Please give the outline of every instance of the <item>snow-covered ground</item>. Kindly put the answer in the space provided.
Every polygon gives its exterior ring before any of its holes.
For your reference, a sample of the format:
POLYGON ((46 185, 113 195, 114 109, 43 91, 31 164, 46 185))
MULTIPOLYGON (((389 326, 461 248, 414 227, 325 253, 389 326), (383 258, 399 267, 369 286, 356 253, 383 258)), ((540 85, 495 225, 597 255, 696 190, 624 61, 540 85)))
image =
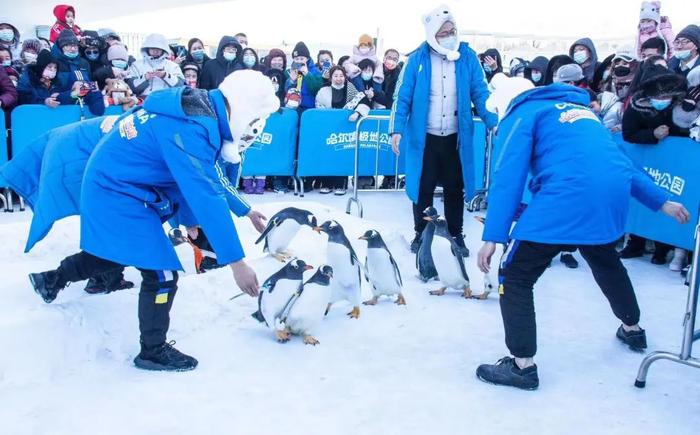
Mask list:
MULTIPOLYGON (((380 230, 402 269, 408 306, 399 307, 384 299, 376 307, 363 307, 360 320, 347 319, 348 306, 336 305, 318 331, 319 347, 305 346, 299 338, 279 345, 270 332, 250 317, 257 303, 251 298, 228 299, 238 292, 228 268, 201 275, 183 276, 173 309, 170 338, 178 341, 177 347, 199 359, 199 368, 189 373, 151 373, 135 369, 131 362, 138 350, 137 289, 93 297, 82 292, 83 283, 72 284, 49 306, 31 291, 26 274, 55 267, 63 257, 78 251, 78 219, 61 221, 32 254, 22 254, 31 213, 0 214, 0 283, 0 433, 5 434, 426 434, 696 434, 700 425, 700 371, 660 361, 652 367, 645 391, 632 386, 642 355, 631 352, 613 336, 618 324, 584 263, 578 270, 567 270, 557 260, 536 286, 536 305, 538 313, 540 390, 527 392, 484 384, 473 375, 478 363, 493 362, 506 354, 497 295, 485 301, 464 300, 455 293, 439 297, 427 295, 436 284, 422 284, 415 276, 414 260, 405 241, 413 235, 410 205, 402 193, 364 193, 365 220, 344 214, 346 199, 310 194, 303 200, 290 196, 265 195, 251 198, 258 208, 269 216, 288 204, 307 208, 323 219, 333 217, 342 224, 362 259, 366 246, 356 238, 369 228, 380 230)), ((650 349, 678 350, 687 292, 679 276, 644 259, 627 262, 643 312, 642 324, 648 331, 650 349)), ((250 262, 262 281, 282 264, 264 255, 248 219, 238 222, 250 262)), ((326 238, 305 227, 291 245, 299 257, 317 266, 324 261, 326 238)), ((467 244, 474 254, 479 249, 481 224, 466 216, 467 244)), ((482 279, 471 257, 468 268, 474 288, 480 291, 482 279)), ((138 284, 139 274, 130 268, 126 274, 138 284)))

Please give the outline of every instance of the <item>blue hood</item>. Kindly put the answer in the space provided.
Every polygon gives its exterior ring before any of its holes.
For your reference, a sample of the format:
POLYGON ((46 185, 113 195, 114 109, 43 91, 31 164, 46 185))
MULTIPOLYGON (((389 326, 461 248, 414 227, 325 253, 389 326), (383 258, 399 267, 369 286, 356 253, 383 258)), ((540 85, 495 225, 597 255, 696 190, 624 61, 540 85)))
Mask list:
POLYGON ((534 88, 518 95, 510 104, 506 112, 504 119, 518 106, 526 102, 532 101, 551 100, 581 105, 587 107, 590 101, 590 95, 584 90, 571 85, 556 83, 546 86, 534 88))

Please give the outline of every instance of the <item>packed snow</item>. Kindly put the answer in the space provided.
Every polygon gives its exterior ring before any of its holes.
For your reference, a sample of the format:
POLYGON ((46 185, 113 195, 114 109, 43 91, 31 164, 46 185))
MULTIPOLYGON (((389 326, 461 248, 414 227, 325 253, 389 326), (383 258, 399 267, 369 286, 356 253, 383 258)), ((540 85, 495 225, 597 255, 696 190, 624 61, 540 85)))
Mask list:
MULTIPOLYGON (((633 353, 615 339, 616 321, 583 260, 578 270, 567 270, 557 259, 535 288, 538 322, 540 389, 533 393, 481 383, 474 375, 477 365, 506 355, 497 294, 485 301, 464 300, 456 290, 441 297, 427 295, 440 284, 419 282, 407 242, 412 236, 411 206, 403 193, 362 193, 365 219, 344 214, 346 198, 308 194, 305 199, 270 194, 251 198, 256 208, 269 216, 286 206, 306 207, 322 221, 331 218, 341 223, 361 259, 365 257, 366 243, 357 238, 368 229, 379 230, 402 270, 407 306, 398 306, 386 297, 375 307, 363 307, 358 321, 345 316, 352 308, 342 302, 333 307, 315 335, 321 344, 306 347, 298 336, 284 344, 277 343, 271 331, 250 317, 257 304, 251 297, 230 298, 238 293, 229 268, 182 276, 172 312, 170 337, 179 349, 200 359, 199 368, 189 373, 147 373, 133 367, 132 360, 138 352, 137 296, 140 277, 136 270, 127 268, 127 278, 136 282, 137 288, 105 295, 89 295, 83 292, 84 283, 73 283, 51 304, 45 304, 31 289, 26 274, 56 267, 62 258, 78 251, 79 218, 64 219, 30 254, 22 254, 32 212, 0 214, 2 292, 0 302, 0 433, 5 434, 300 434, 588 434, 696 434, 700 425, 700 371, 662 361, 653 365, 644 391, 632 386, 643 354, 633 353)), ((687 291, 679 275, 649 263, 648 258, 626 261, 636 289, 651 350, 679 350, 687 291)), ((253 245, 257 235, 247 218, 236 221, 249 260, 261 282, 283 265, 262 252, 262 245, 253 245)), ((325 262, 326 237, 304 227, 290 245, 298 257, 317 267, 325 262)), ((484 281, 475 264, 482 225, 466 214, 467 245, 472 252, 467 268, 476 294, 484 281)), ((181 248, 184 262, 191 264, 190 254, 181 248)), ((369 287, 363 287, 363 299, 371 298, 369 287)))

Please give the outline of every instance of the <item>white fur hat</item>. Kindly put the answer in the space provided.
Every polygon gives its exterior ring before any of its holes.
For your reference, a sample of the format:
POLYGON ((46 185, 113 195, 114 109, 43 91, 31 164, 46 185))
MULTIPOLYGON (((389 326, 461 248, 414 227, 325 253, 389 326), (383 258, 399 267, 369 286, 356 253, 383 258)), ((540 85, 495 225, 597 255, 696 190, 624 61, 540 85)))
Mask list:
POLYGON ((225 142, 222 148, 222 157, 229 162, 236 163, 240 162, 240 152, 244 151, 242 147, 241 138, 248 133, 249 127, 254 120, 260 120, 255 126, 256 134, 260 134, 264 127, 264 123, 270 114, 278 110, 280 103, 269 78, 257 71, 251 70, 240 70, 229 74, 219 86, 219 89, 227 100, 230 109, 229 124, 234 142, 225 142))
POLYGON ((520 77, 509 77, 502 73, 499 73, 494 76, 489 84, 491 94, 486 102, 486 109, 499 115, 499 122, 503 119, 510 104, 517 96, 524 92, 534 88, 534 84, 530 80, 520 77))
POLYGON ((422 17, 422 18, 426 33, 426 40, 431 48, 451 61, 459 60, 460 54, 458 50, 449 50, 437 43, 436 34, 444 23, 448 21, 452 22, 456 27, 456 23, 449 7, 443 4, 422 17))
POLYGON ((640 21, 643 19, 649 19, 654 20, 657 24, 660 23, 660 1, 653 1, 649 2, 644 0, 641 5, 640 16, 640 21))

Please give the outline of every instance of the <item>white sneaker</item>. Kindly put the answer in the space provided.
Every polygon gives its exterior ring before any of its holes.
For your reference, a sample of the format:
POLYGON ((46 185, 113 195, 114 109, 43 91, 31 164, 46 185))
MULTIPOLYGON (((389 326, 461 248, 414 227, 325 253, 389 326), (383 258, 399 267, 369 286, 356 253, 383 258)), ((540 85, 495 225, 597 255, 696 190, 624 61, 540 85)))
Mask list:
POLYGON ((675 248, 673 258, 669 265, 669 270, 676 272, 680 272, 683 268, 685 264, 686 256, 687 255, 686 250, 679 248, 675 248))
POLYGON ((322 194, 329 194, 333 191, 331 189, 327 187, 324 187, 320 189, 319 193, 322 194))
POLYGON ((334 195, 338 196, 342 196, 346 194, 346 189, 340 188, 339 189, 335 189, 334 194, 334 195))

